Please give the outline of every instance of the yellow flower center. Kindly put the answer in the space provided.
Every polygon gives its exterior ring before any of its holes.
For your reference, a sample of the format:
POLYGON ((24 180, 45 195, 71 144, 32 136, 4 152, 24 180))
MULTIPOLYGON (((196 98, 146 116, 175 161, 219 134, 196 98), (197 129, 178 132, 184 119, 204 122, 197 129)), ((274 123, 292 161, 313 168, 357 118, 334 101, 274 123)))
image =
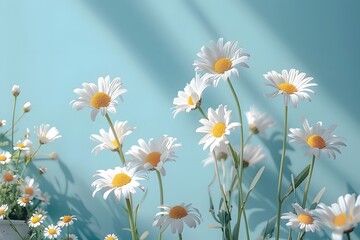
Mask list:
POLYGON ((6 161, 6 159, 7 159, 5 155, 0 155, 0 163, 2 161, 6 161))
POLYGON ((307 139, 307 143, 310 147, 315 148, 324 149, 322 148, 326 147, 326 145, 325 140, 320 136, 315 134, 311 136, 307 139))
POLYGON ((32 188, 28 186, 26 188, 25 186, 24 193, 31 196, 35 193, 34 192, 33 188, 32 188))
POLYGON ((194 104, 193 100, 191 96, 189 96, 188 99, 188 105, 193 106, 194 104))
POLYGON ((278 85, 278 89, 283 91, 284 92, 288 94, 293 94, 293 93, 298 91, 296 87, 292 84, 288 83, 282 83, 278 85))
POLYGON ((118 149, 119 147, 117 142, 115 138, 112 142, 113 146, 114 144, 115 149, 118 149))
POLYGON ((18 148, 22 149, 26 147, 23 143, 19 143, 17 146, 18 148))
POLYGON ((5 173, 3 176, 4 181, 9 182, 13 180, 14 179, 14 175, 11 173, 5 173))
POLYGON ((32 217, 31 221, 33 224, 37 223, 42 219, 37 215, 33 217, 32 217))
POLYGON ((145 161, 149 163, 153 166, 156 167, 160 161, 160 159, 161 153, 159 152, 152 152, 147 155, 149 156, 147 156, 145 161))
POLYGON ((225 132, 226 126, 224 123, 220 122, 219 122, 215 124, 212 129, 212 133, 214 137, 218 138, 222 136, 225 132))
POLYGON ((0 209, 0 215, 3 215, 5 213, 4 209, 0 209))
POLYGON ((55 235, 56 234, 56 230, 54 228, 50 228, 48 231, 49 234, 51 235, 55 235))
POLYGON ((90 102, 91 106, 92 106, 97 109, 101 108, 102 107, 107 107, 110 103, 111 99, 110 96, 103 92, 97 92, 92 98, 90 102))
POLYGON ((303 214, 299 214, 298 217, 297 217, 300 222, 304 224, 312 224, 314 220, 313 217, 308 214, 304 213, 303 214))
POLYGON ((230 68, 231 70, 232 65, 232 61, 230 59, 226 58, 222 58, 218 60, 217 60, 214 65, 213 68, 214 66, 214 70, 216 73, 223 74, 226 70, 227 72, 230 68))
POLYGON ((105 239, 107 240, 115 240, 115 238, 111 236, 110 236, 105 239))
POLYGON ((64 223, 68 223, 72 221, 72 217, 68 215, 63 217, 63 221, 64 223))
POLYGON ((131 177, 124 173, 120 173, 116 175, 115 175, 112 181, 113 188, 114 187, 121 187, 131 182, 131 177))
POLYGON ((181 206, 175 206, 171 208, 169 212, 169 217, 173 219, 180 219, 188 215, 188 214, 185 208, 181 206))
POLYGON ((27 197, 23 197, 22 200, 23 203, 29 203, 30 201, 31 200, 27 197))
MULTIPOLYGON (((333 218, 333 222, 335 226, 340 227, 346 224, 347 222, 347 215, 344 213, 342 213, 338 215, 333 218)), ((349 219, 351 223, 353 219, 352 220, 352 215, 351 216, 350 214, 349 219)))

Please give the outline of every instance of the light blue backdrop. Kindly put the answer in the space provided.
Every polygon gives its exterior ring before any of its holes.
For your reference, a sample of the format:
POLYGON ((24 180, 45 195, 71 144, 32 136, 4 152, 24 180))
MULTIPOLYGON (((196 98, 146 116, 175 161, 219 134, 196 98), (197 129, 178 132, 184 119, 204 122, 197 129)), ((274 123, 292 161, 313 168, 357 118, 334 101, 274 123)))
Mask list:
MULTIPOLYGON (((100 117, 93 123, 90 119, 90 110, 78 112, 71 108, 69 102, 77 97, 72 91, 84 82, 95 82, 99 76, 120 76, 126 89, 125 100, 117 109, 119 113, 111 116, 115 120, 126 120, 138 129, 126 140, 125 149, 136 143, 138 138, 147 139, 165 134, 176 137, 183 146, 177 152, 178 162, 166 164, 167 175, 164 179, 165 200, 168 204, 191 203, 201 211, 204 221, 198 228, 185 230, 184 239, 220 240, 220 232, 215 229, 209 229, 207 225, 215 223, 208 212, 207 186, 212 177, 213 168, 202 168, 201 160, 208 156, 197 143, 202 136, 194 132, 198 125, 199 113, 181 114, 174 120, 171 113, 172 100, 194 75, 192 63, 201 47, 213 39, 236 40, 251 56, 248 69, 241 69, 240 77, 232 79, 244 110, 253 105, 271 114, 279 124, 269 135, 272 141, 264 143, 267 149, 266 171, 248 205, 249 220, 254 238, 259 234, 266 220, 275 214, 275 202, 277 178, 277 163, 280 158, 283 108, 282 99, 266 99, 263 95, 271 91, 262 75, 268 71, 296 68, 314 77, 318 87, 311 103, 302 102, 296 110, 290 107, 289 127, 301 127, 301 117, 307 117, 311 123, 322 120, 326 128, 337 123, 335 134, 346 138, 347 146, 335 161, 324 158, 316 162, 310 195, 311 200, 324 185, 327 189, 322 201, 328 204, 335 202, 338 196, 347 193, 360 193, 359 162, 358 154, 360 130, 359 125, 359 71, 360 41, 360 5, 359 1, 290 1, 286 0, 246 1, 158 1, 4 1, 0 3, 0 93, 1 99, 0 118, 7 115, 9 121, 12 106, 10 90, 13 84, 19 84, 21 88, 20 105, 30 100, 34 109, 24 118, 18 129, 46 123, 56 126, 64 137, 43 151, 57 151, 61 159, 51 162, 37 161, 35 165, 48 167, 45 185, 53 196, 49 211, 54 219, 69 213, 77 214, 79 220, 74 224, 81 239, 102 239, 106 234, 114 232, 123 239, 130 239, 130 235, 120 228, 129 226, 122 207, 110 198, 105 202, 100 194, 92 198, 92 175, 99 169, 112 168, 119 163, 115 154, 101 152, 97 157, 90 152, 95 145, 89 138, 90 134, 97 133, 100 128, 108 128, 105 119, 100 117)), ((139 222, 140 232, 151 230, 150 239, 156 239, 156 230, 151 226, 158 202, 157 178, 152 173, 147 184, 149 192, 141 211, 139 222)), ((203 102, 205 108, 223 103, 235 109, 227 87, 222 81, 218 88, 207 91, 203 102)), ((301 149, 289 146, 286 175, 288 180, 290 170, 298 173, 309 161, 301 149)), ((249 184, 250 178, 261 166, 257 166, 247 172, 245 183, 249 184)), ((167 230, 164 239, 176 239, 167 230)))

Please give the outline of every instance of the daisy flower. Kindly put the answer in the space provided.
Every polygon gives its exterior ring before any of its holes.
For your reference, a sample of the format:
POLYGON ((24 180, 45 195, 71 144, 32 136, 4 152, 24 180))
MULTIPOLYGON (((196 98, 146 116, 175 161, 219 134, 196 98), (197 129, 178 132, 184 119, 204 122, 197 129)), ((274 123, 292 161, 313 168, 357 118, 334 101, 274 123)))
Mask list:
POLYGON ((65 237, 65 240, 78 240, 78 237, 77 236, 73 234, 69 234, 69 235, 65 237))
POLYGON ((2 178, 5 184, 11 184, 16 183, 18 179, 17 175, 14 175, 13 172, 8 171, 4 171, 2 175, 2 178))
POLYGON ((41 202, 41 206, 45 207, 46 206, 50 204, 50 201, 51 197, 47 192, 43 192, 45 193, 42 193, 39 199, 41 202))
POLYGON ((4 164, 3 165, 10 162, 11 160, 11 156, 10 152, 6 151, 4 151, 0 149, 0 164, 4 164))
POLYGON ((139 146, 132 146, 126 154, 131 156, 130 162, 129 160, 129 165, 135 168, 139 168, 139 170, 156 170, 160 172, 163 176, 167 174, 163 166, 166 162, 171 161, 175 161, 176 156, 174 150, 174 149, 182 145, 174 142, 178 139, 170 137, 166 135, 162 135, 157 141, 151 138, 147 144, 143 139, 139 139, 138 142, 139 146))
POLYGON ((201 71, 205 72, 204 76, 203 76, 206 81, 208 79, 214 83, 215 88, 221 78, 226 81, 232 75, 238 76, 239 75, 238 71, 236 67, 237 65, 245 67, 249 67, 245 62, 249 59, 249 55, 245 53, 242 53, 242 49, 237 47, 237 42, 229 41, 223 44, 223 38, 219 38, 217 42, 211 41, 210 44, 210 48, 203 46, 200 52, 196 55, 201 58, 197 60, 196 59, 193 65, 195 66, 195 71, 201 71))
POLYGON ((306 232, 310 232, 308 231, 314 232, 318 230, 320 230, 321 225, 320 221, 316 218, 314 214, 314 210, 303 209, 298 203, 291 204, 295 210, 296 213, 291 212, 283 214, 280 219, 286 219, 289 221, 286 225, 292 228, 300 228, 298 229, 303 230, 306 232))
POLYGON ((196 129, 196 132, 205 133, 206 135, 200 140, 199 144, 204 144, 203 150, 210 146, 210 151, 212 152, 216 146, 219 146, 221 142, 227 142, 226 135, 230 135, 230 131, 233 131, 235 127, 240 126, 240 123, 237 122, 229 123, 232 112, 231 110, 227 110, 227 106, 220 105, 215 111, 209 107, 208 112, 208 116, 207 114, 208 119, 200 119, 200 123, 204 125, 196 129))
POLYGON ((163 232, 170 224, 172 233, 178 232, 180 235, 183 231, 184 222, 189 228, 194 228, 202 222, 200 211, 189 204, 185 205, 183 202, 181 205, 171 206, 164 205, 159 207, 162 210, 156 214, 155 222, 153 222, 153 226, 160 227, 160 231, 163 232))
POLYGON ((190 112, 190 111, 195 109, 200 106, 201 103, 202 93, 208 86, 209 85, 208 81, 203 79, 199 74, 195 74, 195 78, 193 78, 190 82, 190 84, 185 85, 184 91, 178 91, 178 97, 173 100, 173 104, 175 105, 175 109, 173 112, 173 116, 175 119, 175 117, 179 112, 183 111, 190 112))
POLYGON ((103 198, 106 200, 109 194, 114 191, 115 196, 119 201, 122 196, 125 198, 129 198, 131 193, 132 194, 136 193, 135 188, 138 187, 143 190, 145 189, 140 185, 139 180, 144 180, 147 178, 137 175, 140 175, 136 168, 119 167, 115 167, 115 169, 102 170, 98 170, 95 176, 99 176, 100 178, 96 180, 91 185, 96 187, 93 193, 93 197, 100 190, 104 188, 107 191, 103 194, 103 198))
POLYGON ((275 124, 275 122, 268 114, 260 112, 256 107, 252 106, 251 106, 249 111, 247 113, 246 111, 246 116, 248 123, 248 127, 252 134, 258 134, 263 137, 266 138, 265 132, 267 129, 272 128, 275 124))
POLYGON ((118 237, 114 234, 109 234, 103 239, 106 240, 118 240, 118 237))
POLYGON ((7 125, 6 124, 6 120, 0 120, 0 127, 7 125))
POLYGON ((266 156, 265 155, 262 151, 262 147, 259 145, 246 144, 244 147, 243 156, 244 167, 251 166, 261 161, 265 160, 266 156))
POLYGON ((65 226, 67 227, 73 224, 75 220, 77 220, 76 216, 74 215, 65 215, 60 218, 60 220, 57 225, 61 227, 65 227, 65 226))
POLYGON ((118 105, 117 99, 119 96, 122 101, 121 95, 128 91, 121 88, 122 84, 119 77, 117 77, 110 82, 110 76, 106 76, 105 78, 101 77, 98 78, 98 85, 91 83, 82 83, 83 89, 78 88, 73 91, 80 96, 79 98, 71 102, 72 106, 77 110, 84 109, 82 108, 88 107, 92 109, 91 118, 94 122, 99 110, 103 116, 107 114, 107 112, 116 113, 115 107, 118 105))
POLYGON ((204 167, 215 162, 215 160, 226 160, 230 153, 229 152, 228 144, 224 143, 225 142, 220 142, 219 146, 216 146, 213 151, 209 153, 209 157, 203 160, 202 162, 204 167), (215 158, 214 160, 214 156, 215 158))
POLYGON ((8 205, 6 204, 4 204, 0 206, 0 220, 4 219, 6 213, 8 209, 8 205))
MULTIPOLYGON (((106 150, 116 151, 119 147, 115 137, 110 127, 108 132, 107 132, 103 129, 99 130, 100 135, 92 134, 89 138, 93 140, 99 142, 99 144, 91 151, 95 151, 97 155, 98 151, 108 149, 106 150)), ((135 127, 131 127, 127 125, 127 121, 123 122, 116 121, 114 125, 114 128, 119 141, 122 146, 125 136, 126 136, 130 135, 135 129, 135 127)))
POLYGON ((295 69, 291 69, 288 73, 288 71, 283 69, 282 74, 280 74, 274 71, 269 72, 263 76, 269 81, 266 85, 276 88, 276 91, 266 95, 271 98, 283 94, 284 96, 284 100, 285 106, 288 106, 290 100, 295 108, 296 108, 300 99, 306 99, 309 101, 311 101, 310 95, 307 93, 314 93, 314 91, 308 88, 314 86, 318 85, 314 83, 309 83, 314 79, 311 77, 304 77, 307 75, 304 73, 299 73, 299 71, 295 69))
POLYGON ((25 196, 21 196, 17 201, 17 202, 20 206, 25 207, 31 205, 33 205, 33 203, 30 197, 25 196))
POLYGON ((290 128, 289 131, 292 132, 288 135, 291 139, 290 138, 289 142, 293 142, 298 144, 307 146, 308 150, 305 154, 308 155, 314 155, 319 159, 322 153, 326 155, 330 158, 336 158, 335 152, 341 153, 339 149, 340 146, 346 146, 342 138, 332 134, 333 131, 336 127, 336 125, 332 125, 329 129, 325 130, 322 126, 322 122, 318 121, 315 126, 310 126, 306 118, 303 121, 303 129, 297 128, 290 128))
POLYGON ((39 188, 39 184, 35 182, 35 180, 34 179, 27 176, 26 176, 23 183, 19 188, 24 196, 31 198, 31 199, 35 197, 38 198, 42 197, 41 196, 41 191, 39 188))
POLYGON ((40 226, 43 222, 45 220, 46 216, 38 213, 33 213, 29 220, 28 219, 28 224, 29 226, 34 228, 40 226))
POLYGON ((355 201, 355 194, 347 194, 344 196, 340 196, 337 201, 337 203, 334 203, 330 206, 320 203, 315 211, 315 213, 322 223, 333 231, 332 234, 332 240, 342 240, 342 234, 351 232, 357 225, 360 221, 360 197, 359 195, 355 201))
POLYGON ((16 143, 18 144, 13 148, 16 152, 16 150, 27 151, 25 152, 30 153, 32 149, 32 145, 33 145, 32 141, 26 138, 24 140, 20 140, 16 143))
POLYGON ((44 232, 44 236, 49 239, 53 239, 57 238, 60 234, 61 232, 61 228, 58 226, 52 224, 50 225, 46 228, 45 228, 44 232))
POLYGON ((57 139, 61 137, 61 135, 59 135, 59 131, 54 127, 51 127, 51 129, 49 124, 42 124, 38 127, 35 127, 35 132, 39 140, 40 144, 43 144, 50 143, 57 139))

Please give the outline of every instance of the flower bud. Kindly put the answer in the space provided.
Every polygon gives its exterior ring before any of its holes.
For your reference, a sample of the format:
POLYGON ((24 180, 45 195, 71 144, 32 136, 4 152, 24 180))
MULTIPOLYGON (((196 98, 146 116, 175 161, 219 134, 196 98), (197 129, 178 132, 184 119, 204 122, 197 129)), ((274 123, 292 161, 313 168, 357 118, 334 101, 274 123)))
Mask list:
POLYGON ((13 85, 12 90, 12 92, 13 96, 17 97, 20 93, 20 87, 17 85, 13 85))
POLYGON ((39 169, 39 173, 42 175, 46 173, 47 169, 47 168, 40 167, 39 169))
POLYGON ((30 111, 32 107, 32 106, 30 102, 26 102, 23 107, 23 110, 25 113, 30 111))
POLYGON ((49 156, 52 160, 56 160, 58 158, 58 154, 55 152, 53 152, 49 154, 49 156))

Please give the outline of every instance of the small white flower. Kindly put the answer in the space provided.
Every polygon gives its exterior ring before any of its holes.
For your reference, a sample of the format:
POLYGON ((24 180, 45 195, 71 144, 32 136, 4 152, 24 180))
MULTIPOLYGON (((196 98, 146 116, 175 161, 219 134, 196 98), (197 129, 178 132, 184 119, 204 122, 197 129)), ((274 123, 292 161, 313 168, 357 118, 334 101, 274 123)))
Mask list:
POLYGON ((93 197, 100 190, 104 188, 107 191, 103 194, 103 198, 106 200, 109 194, 114 191, 115 196, 119 201, 122 196, 125 198, 129 198, 131 193, 132 194, 136 193, 135 188, 139 187, 139 188, 143 189, 143 188, 138 181, 147 179, 144 177, 138 176, 139 172, 134 168, 120 167, 115 167, 115 169, 102 170, 98 170, 96 176, 102 177, 93 182, 92 185, 96 187, 93 193, 93 197))
POLYGON ((17 202, 20 206, 25 207, 31 205, 33 205, 33 202, 30 197, 25 196, 21 196, 17 201, 17 202))
POLYGON ((59 135, 59 131, 54 127, 51 127, 51 129, 49 124, 42 124, 38 127, 35 127, 35 132, 37 136, 40 143, 41 144, 51 143, 52 142, 57 139, 61 137, 61 135, 59 135))
POLYGON ((215 111, 209 107, 207 119, 200 119, 200 123, 204 125, 196 129, 196 132, 205 133, 206 135, 200 140, 199 144, 204 144, 203 150, 210 146, 210 151, 212 152, 216 146, 219 146, 221 142, 227 142, 226 135, 229 135, 231 131, 233 131, 236 127, 241 125, 237 122, 230 123, 230 119, 232 111, 228 110, 226 106, 220 105, 215 111))
POLYGON ((270 128, 271 128, 275 125, 275 121, 266 113, 263 113, 259 111, 256 107, 252 106, 251 105, 250 110, 251 111, 246 112, 246 117, 248 122, 248 126, 250 130, 253 134, 258 134, 263 137, 266 138, 265 131, 270 128))
POLYGON ((183 202, 181 205, 171 206, 164 205, 159 207, 162 211, 158 212, 156 215, 155 221, 153 222, 153 226, 160 227, 160 231, 163 232, 170 224, 172 233, 177 233, 181 234, 183 231, 184 224, 191 228, 194 228, 202 222, 200 211, 189 204, 185 205, 183 202))
POLYGON ((128 163, 132 167, 137 168, 140 170, 156 170, 160 172, 163 176, 167 174, 164 168, 164 164, 169 161, 175 161, 176 156, 174 150, 174 149, 182 145, 174 142, 178 139, 170 137, 166 135, 162 135, 158 140, 151 138, 148 144, 142 139, 139 139, 138 142, 139 146, 132 146, 130 150, 126 154, 132 156, 128 163))
POLYGON ((310 95, 307 93, 313 93, 315 92, 307 87, 318 86, 314 83, 309 83, 314 79, 311 77, 306 77, 305 79, 306 73, 299 73, 299 71, 295 69, 291 69, 288 73, 288 71, 283 69, 282 74, 280 74, 274 71, 269 72, 263 76, 268 80, 267 86, 268 85, 277 89, 276 91, 266 96, 272 98, 282 94, 284 95, 284 103, 287 107, 290 100, 295 108, 296 108, 300 99, 306 99, 309 101, 311 101, 310 95))
POLYGON ((342 138, 332 134, 333 131, 336 127, 336 125, 332 125, 328 130, 323 129, 322 122, 318 121, 315 126, 310 126, 306 118, 303 121, 303 129, 297 128, 291 128, 288 130, 292 133, 289 134, 290 139, 289 142, 293 142, 297 144, 307 146, 307 150, 306 155, 314 155, 318 158, 321 158, 321 154, 325 154, 328 158, 336 158, 335 152, 341 153, 339 149, 340 146, 346 146, 342 138))
POLYGON ((101 77, 98 78, 98 85, 91 83, 82 83, 83 89, 78 88, 73 91, 80 96, 78 99, 71 101, 72 106, 77 110, 84 109, 82 108, 88 107, 92 109, 91 115, 91 119, 94 121, 99 111, 101 111, 102 115, 105 115, 107 112, 116 113, 115 107, 118 105, 117 98, 124 94, 128 90, 120 88, 122 85, 118 76, 110 82, 110 76, 106 76, 105 78, 101 77))
POLYGON ((175 117, 179 112, 184 111, 189 112, 192 110, 196 109, 201 103, 202 93, 206 88, 209 84, 207 80, 205 80, 198 74, 196 74, 194 78, 190 81, 190 84, 185 85, 184 91, 178 91, 178 97, 173 100, 173 104, 175 105, 175 109, 173 112, 173 116, 175 119, 175 117))
POLYGON ((15 151, 18 150, 24 151, 28 153, 30 153, 32 150, 32 145, 33 145, 32 141, 26 138, 24 140, 20 140, 18 141, 16 146, 14 148, 15 151))
POLYGON ((249 54, 243 53, 241 48, 237 48, 237 42, 229 41, 223 44, 223 38, 219 38, 217 42, 211 41, 210 44, 210 48, 203 46, 197 55, 201 58, 194 61, 195 71, 201 71, 205 72, 204 76, 203 76, 206 81, 208 79, 214 83, 215 88, 221 78, 226 81, 232 75, 238 76, 239 75, 238 71, 236 67, 237 65, 245 67, 249 67, 245 62, 249 59, 249 54))
POLYGON ((6 151, 4 151, 0 149, 0 164, 4 165, 5 164, 9 163, 11 160, 11 156, 10 152, 6 151))
MULTIPOLYGON (((116 151, 119 147, 115 137, 110 127, 108 132, 107 132, 103 129, 99 130, 100 135, 92 134, 89 138, 93 140, 99 142, 99 144, 91 151, 95 151, 96 155, 99 151, 103 150, 107 150, 116 151)), ((135 127, 131 127, 127 125, 127 121, 123 122, 116 121, 114 125, 114 128, 117 136, 120 143, 120 145, 122 145, 125 137, 126 136, 130 135, 136 128, 135 127)))
POLYGON ((28 221, 28 225, 33 228, 35 228, 41 225, 44 221, 46 217, 47 216, 38 213, 34 213, 30 218, 28 221))
POLYGON ((6 124, 6 120, 0 120, 0 127, 7 125, 6 124))
POLYGON ((5 216, 8 209, 8 205, 6 204, 4 204, 0 206, 0 220, 4 219, 5 216))
POLYGON ((77 220, 76 216, 74 215, 65 215, 60 218, 60 221, 58 221, 57 225, 61 227, 69 226, 73 224, 75 220, 77 220))
POLYGON ((313 210, 303 209, 299 204, 295 203, 296 204, 292 204, 295 210, 296 214, 292 212, 286 213, 282 215, 281 219, 286 219, 289 221, 286 225, 292 228, 300 228, 298 229, 303 230, 306 232, 310 232, 308 231, 314 232, 320 230, 321 225, 320 221, 316 218, 315 217, 314 212, 313 210))
POLYGON ((20 87, 17 85, 13 85, 12 90, 12 92, 13 96, 17 97, 20 93, 20 87))
POLYGON ((25 112, 29 112, 31 110, 32 106, 30 102, 26 102, 23 107, 23 111, 25 112))
POLYGON ((36 183, 34 179, 27 176, 26 176, 23 183, 22 184, 19 188, 21 191, 23 196, 29 197, 31 199, 35 197, 36 198, 40 198, 41 196, 41 191, 38 183, 36 183))
POLYGON ((42 193, 39 199, 41 202, 41 206, 44 207, 49 205, 50 203, 51 196, 46 192, 42 193))
POLYGON ((204 167, 215 162, 215 160, 226 160, 231 153, 229 153, 229 148, 228 144, 224 143, 225 142, 220 142, 220 145, 215 147, 213 151, 214 152, 209 152, 209 157, 203 160, 202 162, 204 167), (214 156, 215 158, 214 160, 214 156))
POLYGON ((18 180, 18 176, 16 175, 14 175, 14 173, 10 171, 3 171, 2 175, 2 179, 5 184, 12 184, 17 182, 18 180))
POLYGON ((103 239, 106 240, 118 240, 118 237, 114 234, 109 234, 103 239))
POLYGON ((69 234, 69 235, 65 237, 65 240, 78 240, 78 237, 77 236, 73 234, 69 234))
POLYGON ((49 239, 53 239, 57 238, 60 234, 61 232, 61 228, 58 226, 52 224, 50 225, 46 228, 45 228, 44 232, 44 236, 49 239))
POLYGON ((251 166, 261 161, 265 160, 266 156, 265 155, 262 151, 262 147, 260 145, 246 144, 244 147, 243 155, 244 167, 251 166))

